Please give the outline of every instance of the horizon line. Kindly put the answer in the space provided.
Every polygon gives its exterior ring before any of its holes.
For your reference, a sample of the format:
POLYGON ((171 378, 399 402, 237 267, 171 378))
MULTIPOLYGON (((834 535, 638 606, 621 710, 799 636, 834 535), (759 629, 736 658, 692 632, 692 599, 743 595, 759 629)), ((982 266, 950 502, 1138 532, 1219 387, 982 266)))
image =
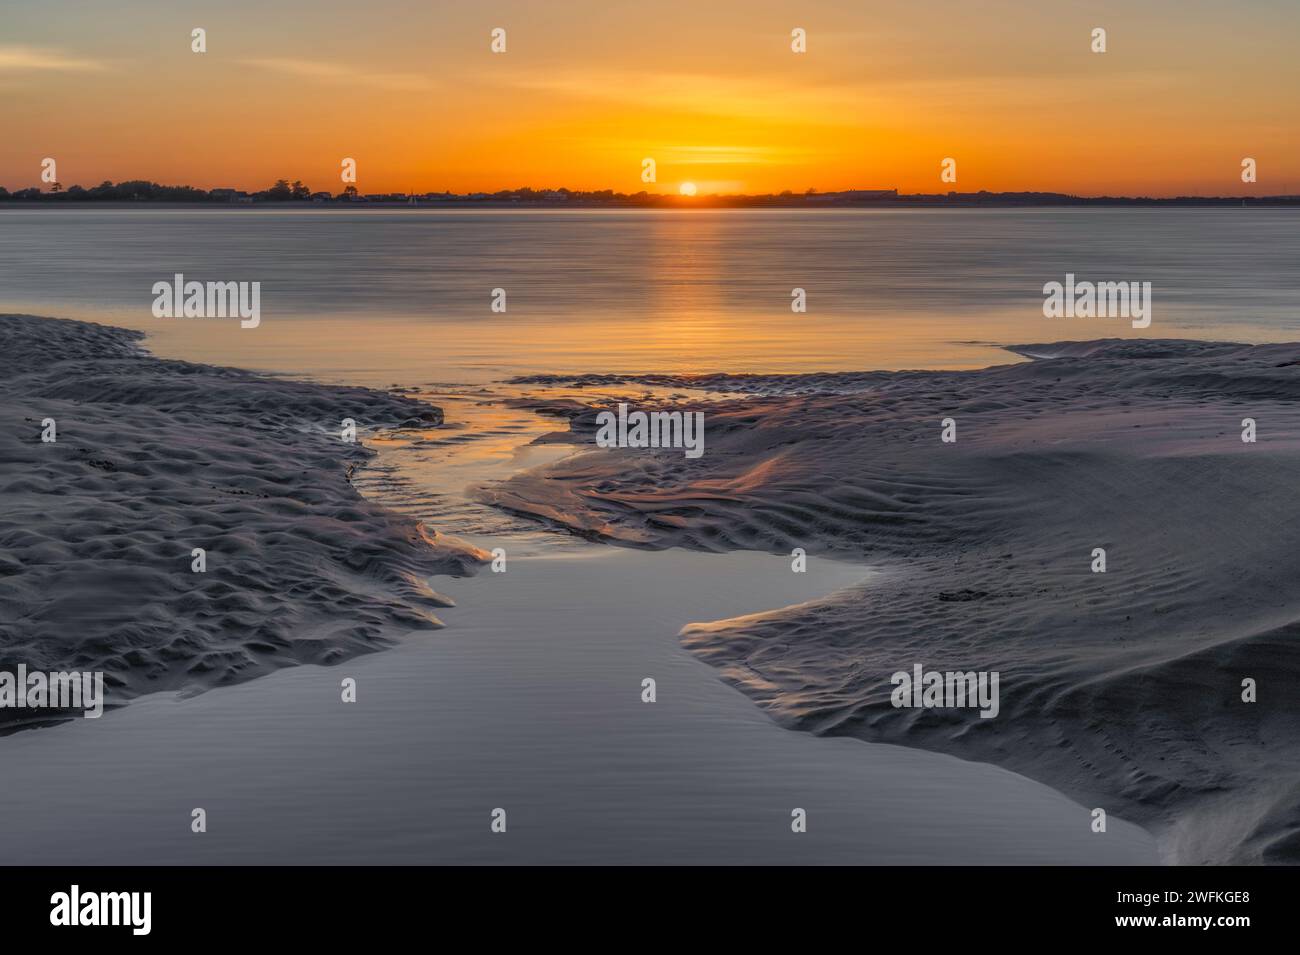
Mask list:
POLYGON ((1266 195, 1216 195, 1189 193, 1166 196, 1104 194, 1092 195, 1046 190, 988 190, 903 193, 894 188, 819 190, 815 188, 757 193, 738 193, 618 192, 610 188, 588 190, 529 186, 458 193, 434 190, 363 193, 353 184, 345 184, 336 192, 312 189, 299 180, 280 179, 265 189, 251 191, 229 187, 204 188, 186 184, 168 185, 143 178, 114 181, 108 180, 87 188, 75 183, 64 190, 58 182, 43 192, 38 185, 10 191, 0 184, 0 201, 110 202, 117 201, 230 202, 331 202, 345 204, 373 202, 482 202, 505 201, 560 204, 569 202, 674 204, 686 207, 732 203, 796 203, 807 205, 834 203, 883 204, 947 203, 977 200, 1010 201, 1047 204, 1124 202, 1131 203, 1228 202, 1256 203, 1300 200, 1299 194, 1281 193, 1266 195))

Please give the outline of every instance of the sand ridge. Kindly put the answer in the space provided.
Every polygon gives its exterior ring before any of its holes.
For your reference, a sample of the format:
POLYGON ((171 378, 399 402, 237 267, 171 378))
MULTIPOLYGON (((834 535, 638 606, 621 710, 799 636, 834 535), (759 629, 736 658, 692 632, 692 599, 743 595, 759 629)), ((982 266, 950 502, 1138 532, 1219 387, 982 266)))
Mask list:
MULTIPOLYGON (((333 387, 154 357, 140 348, 141 333, 96 324, 0 314, 0 404, 5 422, 0 437, 0 663, 45 670, 104 670, 110 705, 156 690, 195 691, 235 683, 289 664, 332 663, 386 646, 403 633, 442 626, 434 611, 451 603, 425 583, 430 574, 470 574, 484 556, 362 498, 348 479, 371 452, 340 440, 341 419, 355 419, 359 437, 369 428, 437 425, 441 411, 409 398, 366 389, 333 387), (191 549, 206 549, 207 572, 191 572, 191 549), (42 443, 42 420, 55 418, 57 442, 42 443)), ((0 718, 10 730, 31 713, 5 709, 0 718)))
MULTIPOLYGON (((1246 345, 1169 340, 1107 340, 1018 346, 1010 350, 1031 360, 973 372, 904 372, 801 376, 600 377, 600 382, 746 392, 732 401, 677 405, 706 410, 707 453, 701 458, 614 449, 576 455, 483 492, 497 506, 565 525, 578 533, 634 546, 819 553, 875 565, 884 572, 867 586, 787 610, 685 628, 683 643, 786 726, 923 747, 1002 765, 1151 828, 1171 862, 1300 861, 1300 506, 1293 490, 1300 467, 1300 344, 1246 345), (920 664, 928 668, 1001 672, 1001 714, 985 721, 972 711, 897 709, 890 704, 890 674, 920 664), (957 421, 957 443, 939 441, 944 417, 957 421), (1091 572, 1092 550, 1107 550, 1107 573, 1091 572), (1258 442, 1243 444, 1241 421, 1257 421, 1258 442), (1242 702, 1242 680, 1258 683, 1258 703, 1242 702)), ((571 413, 567 441, 589 443, 597 406, 571 413)), ((542 376, 531 384, 585 381, 542 376)))

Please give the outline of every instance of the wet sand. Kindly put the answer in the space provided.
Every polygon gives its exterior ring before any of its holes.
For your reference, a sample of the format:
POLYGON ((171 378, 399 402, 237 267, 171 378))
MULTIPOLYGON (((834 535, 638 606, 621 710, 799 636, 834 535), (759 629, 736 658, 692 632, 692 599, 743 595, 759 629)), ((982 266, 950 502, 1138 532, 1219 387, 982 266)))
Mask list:
MULTIPOLYGON (((810 732, 916 746, 1005 766, 1149 827, 1170 862, 1296 862, 1300 852, 1300 645, 1297 475, 1300 471, 1300 345, 1107 340, 1020 346, 1011 351, 1034 360, 969 372, 905 372, 780 376, 529 377, 521 386, 715 388, 748 396, 705 408, 708 451, 702 456, 591 449, 600 399, 565 414, 571 420, 550 437, 589 451, 516 476, 483 496, 494 505, 590 536, 634 546, 822 554, 881 566, 881 578, 809 605, 687 629, 685 644, 783 725, 810 732), (891 702, 893 672, 926 669, 1000 673, 1001 712, 990 720, 971 710, 897 708, 891 702), (1248 418, 1257 440, 1242 442, 1248 418), (947 419, 957 440, 942 440, 947 419)), ((676 411, 694 408, 691 398, 674 401, 676 411)))
POLYGON ((134 335, 33 319, 4 319, 9 341, 29 340, 6 384, 12 418, 30 426, 8 432, 4 474, 22 507, 7 514, 4 649, 7 658, 109 668, 117 708, 99 720, 78 720, 0 737, 12 785, 0 792, 0 816, 21 821, 0 833, 0 852, 9 863, 466 862, 1150 863, 1158 857, 1152 837, 1113 815, 1105 835, 1090 832, 1088 808, 1011 772, 934 753, 787 732, 680 646, 679 631, 877 585, 887 573, 845 561, 813 559, 806 574, 791 574, 787 559, 751 552, 638 551, 562 538, 476 501, 459 486, 551 461, 559 455, 528 440, 553 426, 525 409, 462 397, 445 429, 416 398, 284 381, 143 356, 134 335), (221 586, 220 564, 197 586, 174 540, 197 523, 210 529, 215 554, 232 538, 242 542, 240 577, 221 586), (338 444, 329 431, 340 403, 368 411, 381 456, 338 444), (39 461, 39 418, 51 408, 71 441, 39 461), (419 527, 416 514, 455 521, 473 540, 469 545, 419 527), (506 574, 481 571, 477 547, 504 546, 511 556, 506 574), (254 622, 284 627, 285 648, 266 652, 254 622), (462 467, 438 455, 477 445, 490 450, 462 467), (489 832, 490 811, 507 809, 507 833, 489 832), (194 807, 208 810, 208 832, 189 832, 194 807), (808 810, 808 832, 789 830, 794 808, 808 810), (357 680, 357 703, 341 702, 343 678, 357 680), (644 678, 656 679, 657 702, 641 702, 644 678), (145 573, 154 590, 110 576, 145 573), (477 428, 472 408, 483 408, 494 426, 477 428), (226 668, 194 666, 212 653, 226 668), (84 596, 37 604, 43 594, 84 596))

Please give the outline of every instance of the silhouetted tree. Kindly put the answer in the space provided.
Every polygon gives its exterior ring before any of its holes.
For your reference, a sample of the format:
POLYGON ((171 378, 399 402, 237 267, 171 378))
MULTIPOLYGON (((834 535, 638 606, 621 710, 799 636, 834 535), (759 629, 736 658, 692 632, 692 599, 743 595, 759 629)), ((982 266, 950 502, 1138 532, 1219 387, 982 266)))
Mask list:
POLYGON ((287 201, 293 199, 293 191, 288 181, 280 178, 270 189, 260 194, 260 197, 272 201, 287 201))

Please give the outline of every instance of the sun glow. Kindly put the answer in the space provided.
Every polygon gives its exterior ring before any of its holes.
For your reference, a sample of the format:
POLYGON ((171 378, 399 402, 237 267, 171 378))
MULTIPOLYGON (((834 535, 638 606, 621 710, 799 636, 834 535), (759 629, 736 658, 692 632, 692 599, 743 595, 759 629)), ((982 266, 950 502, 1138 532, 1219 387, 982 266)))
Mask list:
POLYGON ((691 182, 684 182, 679 186, 679 191, 682 196, 692 197, 697 194, 697 189, 695 184, 691 182))

